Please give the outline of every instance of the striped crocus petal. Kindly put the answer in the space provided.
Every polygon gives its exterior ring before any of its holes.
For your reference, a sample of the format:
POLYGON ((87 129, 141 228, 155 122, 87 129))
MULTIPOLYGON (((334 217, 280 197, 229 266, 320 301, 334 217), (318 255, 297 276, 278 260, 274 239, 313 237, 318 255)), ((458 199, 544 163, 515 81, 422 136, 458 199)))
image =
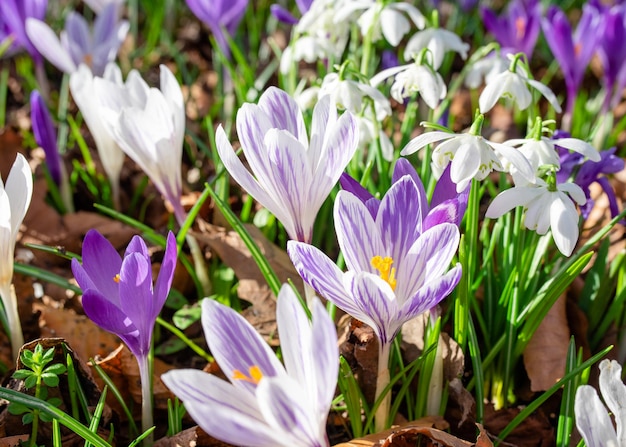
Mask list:
POLYGON ((576 426, 584 439, 585 443, 588 447, 619 447, 614 427, 608 414, 606 408, 602 403, 596 391, 592 386, 586 385, 580 385, 576 392, 574 408, 575 412, 576 426))
POLYGON ((268 425, 259 409, 256 396, 246 390, 235 387, 230 383, 202 371, 190 369, 179 369, 168 372, 160 377, 170 390, 184 402, 186 409, 197 424, 206 432, 216 438, 233 445, 256 447, 273 447, 281 445, 281 438, 283 434, 268 425))
POLYGON ((624 425, 626 422, 626 387, 622 380, 622 366, 615 360, 604 359, 599 365, 600 371, 600 376, 599 383, 602 396, 607 406, 614 416, 616 421, 618 442, 620 446, 626 445, 626 428, 624 425))
POLYGON ((262 95, 259 99, 258 106, 271 120, 271 127, 278 129, 285 130, 297 138, 304 147, 308 147, 309 143, 302 113, 296 101, 284 91, 274 87, 269 87, 262 95))
MULTIPOLYGON (((235 372, 247 375, 252 367, 257 367, 264 377, 280 376, 284 377, 286 373, 284 368, 271 349, 258 333, 242 316, 232 309, 208 298, 202 301, 202 323, 210 350, 226 376, 231 379, 235 376, 235 372)), ((234 387, 246 389, 249 393, 254 393, 257 385, 251 381, 243 380, 232 380, 234 387)))

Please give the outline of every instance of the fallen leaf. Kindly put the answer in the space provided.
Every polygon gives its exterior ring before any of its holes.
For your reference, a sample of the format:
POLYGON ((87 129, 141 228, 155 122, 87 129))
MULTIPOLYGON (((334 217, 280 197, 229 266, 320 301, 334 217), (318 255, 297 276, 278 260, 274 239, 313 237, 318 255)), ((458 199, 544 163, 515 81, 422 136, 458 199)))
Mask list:
POLYGON ((566 295, 561 295, 548 312, 533 335, 526 347, 523 354, 523 359, 526 371, 530 380, 530 389, 534 392, 547 390, 555 384, 565 374, 565 366, 570 336, 570 331, 567 320, 566 309, 566 295))
POLYGON ((197 425, 188 429, 182 431, 171 437, 165 437, 158 440, 153 444, 153 447, 232 447, 231 445, 215 439, 207 434, 200 428, 197 425))

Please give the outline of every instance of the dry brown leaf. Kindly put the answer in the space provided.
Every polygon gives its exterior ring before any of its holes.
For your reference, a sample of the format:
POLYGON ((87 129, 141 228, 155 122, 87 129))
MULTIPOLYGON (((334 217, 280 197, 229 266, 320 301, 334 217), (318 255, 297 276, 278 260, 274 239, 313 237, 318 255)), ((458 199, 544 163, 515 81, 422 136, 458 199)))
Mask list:
POLYGON ((369 435, 343 443, 337 444, 333 447, 372 447, 382 445, 388 438, 401 431, 414 429, 418 430, 423 429, 431 429, 444 430, 449 428, 448 424, 441 416, 428 416, 415 421, 413 421, 394 427, 385 431, 369 435))
POLYGON ((567 320, 566 307, 566 295, 561 295, 546 315, 529 342, 524 351, 523 358, 526 371, 530 380, 530 387, 532 392, 544 391, 550 388, 564 375, 566 358, 569 344, 570 332, 567 320))
MULTIPOLYGON (((211 224, 203 223, 201 227, 202 232, 193 234, 198 240, 207 244, 227 266, 233 269, 240 282, 237 291, 239 297, 253 305, 243 311, 242 315, 253 325, 258 332, 272 344, 277 344, 275 315, 276 311, 276 301, 251 254, 238 234, 234 231, 229 231, 211 224)), ((281 282, 293 281, 299 287, 302 282, 286 252, 269 241, 258 228, 251 225, 246 225, 247 230, 258 245, 277 275, 281 282)))
POLYGON ((153 447, 232 447, 231 445, 215 439, 210 436, 197 426, 194 426, 179 433, 171 437, 165 437, 156 441, 153 445, 153 447))
POLYGON ((17 435, 5 437, 0 438, 0 447, 18 447, 22 445, 22 441, 25 445, 30 438, 29 434, 23 434, 21 435, 17 435))

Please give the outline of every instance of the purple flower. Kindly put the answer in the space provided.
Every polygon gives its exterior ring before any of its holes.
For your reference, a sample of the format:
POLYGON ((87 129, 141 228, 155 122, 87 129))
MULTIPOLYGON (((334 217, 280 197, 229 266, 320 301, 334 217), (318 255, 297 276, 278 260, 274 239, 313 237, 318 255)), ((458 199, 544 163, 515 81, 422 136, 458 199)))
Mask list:
POLYGON ((603 107, 604 114, 611 107, 615 106, 621 97, 621 90, 626 84, 626 45, 623 44, 626 40, 626 5, 619 5, 608 8, 604 8, 600 9, 602 15, 600 29, 601 36, 599 40, 598 55, 602 63, 604 84, 607 94, 603 107))
MULTIPOLYGON (((408 160, 401 158, 396 163, 391 181, 395 183, 407 176, 412 180, 418 192, 418 207, 421 211, 421 224, 420 233, 435 225, 446 222, 452 223, 459 226, 466 210, 469 192, 469 185, 460 193, 456 193, 456 185, 450 180, 450 165, 447 166, 437 183, 429 206, 423 184, 416 171, 408 160)), ((342 188, 357 196, 367 207, 373 218, 376 218, 381 202, 372 195, 355 180, 347 174, 343 173, 340 180, 342 188)))
MULTIPOLYGON (((299 20, 295 17, 285 8, 281 5, 276 3, 270 6, 270 10, 273 15, 280 21, 289 24, 297 24, 299 20)), ((296 0, 296 4, 299 10, 301 15, 304 15, 310 8, 314 0, 296 0)))
POLYGON ((355 118, 348 111, 338 118, 336 109, 327 94, 316 105, 313 112, 310 142, 307 134, 302 113, 294 99, 282 90, 272 87, 262 94, 258 104, 243 104, 237 115, 237 132, 245 155, 254 177, 238 158, 222 127, 217 128, 216 141, 219 154, 226 168, 234 179, 250 194, 277 217, 291 239, 307 242, 311 240, 314 221, 321 206, 338 180, 342 172, 356 150, 358 143, 358 132, 355 118))
POLYGON ((571 115, 573 111, 577 91, 582 81, 586 69, 592 57, 601 36, 599 32, 600 16, 595 8, 584 4, 582 16, 574 34, 567 18, 562 10, 555 6, 549 6, 546 17, 542 21, 543 30, 553 54, 560 66, 564 76, 567 90, 567 101, 566 112, 571 115))
POLYGON ((45 153, 46 161, 50 175, 56 184, 60 185, 62 180, 61 161, 60 155, 58 151, 56 131, 51 117, 45 102, 37 90, 34 90, 31 94, 30 98, 32 127, 35 139, 38 145, 42 147, 45 153))
POLYGON ((159 274, 153 287, 150 257, 145 242, 138 236, 133 237, 122 259, 110 242, 95 230, 90 230, 83 239, 82 264, 76 259, 72 260, 72 270, 77 282, 83 291, 82 303, 86 315, 100 327, 120 337, 139 361, 146 358, 150 350, 154 324, 165 302, 170 289, 176 264, 177 252, 176 240, 172 232, 168 234, 166 248, 159 274))
POLYGON ((229 45, 224 30, 229 36, 233 36, 243 16, 248 5, 248 0, 185 0, 188 6, 197 18, 203 22, 212 32, 221 50, 226 56, 230 55, 229 45))
POLYGON ((163 375, 162 380, 184 403, 186 409, 201 428, 214 437, 230 444, 255 447, 320 447, 329 445, 326 435, 326 421, 336 386, 338 370, 338 352, 335 326, 319 300, 315 299, 312 311, 314 321, 310 324, 302 305, 289 286, 284 285, 279 293, 277 305, 277 321, 285 367, 280 363, 271 349, 254 328, 234 310, 209 299, 202 301, 202 322, 208 346, 230 383, 202 371, 190 369, 173 370, 163 375))
POLYGON ((515 53, 522 52, 530 59, 540 31, 541 7, 539 0, 513 0, 508 5, 505 12, 498 17, 495 12, 485 7, 480 8, 481 15, 487 30, 494 35, 501 46, 503 53, 515 53))
POLYGON ((5 29, 10 35, 14 39, 13 48, 21 48, 26 50, 34 60, 36 64, 40 64, 43 60, 41 55, 32 43, 27 35, 25 27, 28 18, 43 20, 45 16, 48 3, 48 0, 2 0, 0 3, 0 14, 4 23, 5 29))
POLYGON ((26 29, 28 36, 37 50, 59 69, 66 73, 72 73, 78 70, 79 64, 85 64, 90 67, 93 74, 97 76, 102 76, 107 64, 115 59, 118 51, 127 34, 130 25, 126 20, 118 21, 118 4, 110 3, 97 17, 94 23, 93 32, 90 32, 87 22, 81 15, 75 12, 71 12, 65 21, 65 28, 59 39, 51 28, 41 20, 31 19, 26 20, 26 29))

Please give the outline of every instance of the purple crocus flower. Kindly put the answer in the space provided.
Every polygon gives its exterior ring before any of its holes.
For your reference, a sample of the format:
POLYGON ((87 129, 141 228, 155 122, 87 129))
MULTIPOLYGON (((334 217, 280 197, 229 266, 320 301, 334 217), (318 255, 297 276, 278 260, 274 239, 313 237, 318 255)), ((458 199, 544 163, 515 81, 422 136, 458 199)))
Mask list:
POLYGON ((289 285, 283 285, 277 300, 277 321, 285 367, 280 363, 271 349, 254 328, 236 311, 211 299, 202 300, 202 322, 208 345, 217 362, 231 383, 199 370, 187 369, 172 370, 162 376, 162 380, 184 403, 186 409, 201 428, 212 436, 233 445, 256 447, 329 447, 326 431, 326 421, 336 386, 338 370, 338 353, 336 329, 323 305, 315 298, 312 310, 313 320, 311 325, 303 308, 289 285))
POLYGON ((110 3, 95 20, 92 34, 85 19, 77 12, 71 12, 66 19, 65 28, 59 39, 51 28, 43 21, 31 18, 26 21, 26 29, 28 36, 38 51, 60 70, 70 74, 76 71, 81 64, 85 64, 91 68, 93 75, 102 76, 107 64, 115 59, 118 51, 125 38, 129 28, 128 20, 118 21, 118 4, 110 3))
POLYGON ((185 0, 188 6, 196 17, 206 25, 212 32, 221 50, 226 56, 230 56, 230 51, 225 32, 231 36, 234 34, 239 24, 243 17, 249 2, 248 0, 185 0))
MULTIPOLYGON (((429 206, 423 184, 415 169, 407 159, 402 158, 397 160, 392 177, 392 183, 396 182, 407 176, 413 181, 418 192, 418 205, 422 215, 420 233, 435 225, 446 222, 453 223, 459 226, 466 210, 469 192, 469 185, 460 193, 456 193, 456 184, 451 181, 450 174, 450 165, 447 166, 437 183, 429 206)), ((359 198, 367 207, 375 219, 381 202, 360 185, 355 179, 344 173, 339 180, 343 189, 349 191, 359 198)))
POLYGON ((28 18, 43 20, 47 11, 48 0, 2 0, 0 3, 0 14, 3 18, 6 28, 14 40, 14 47, 25 49, 37 64, 41 64, 43 61, 42 56, 31 42, 26 32, 26 22, 28 18))
POLYGON ((584 4, 583 12, 578 25, 574 33, 564 12, 556 6, 549 6, 546 17, 542 21, 543 30, 553 54, 562 70, 565 80, 567 92, 567 98, 566 113, 571 116, 574 106, 577 92, 583 78, 586 69, 592 57, 601 36, 599 32, 600 16, 595 8, 584 4))
POLYGON ((484 7, 480 7, 480 13, 486 28, 496 39, 501 45, 503 54, 508 53, 517 53, 522 52, 530 59, 540 31, 541 7, 539 0, 513 0, 508 5, 505 12, 498 16, 491 9, 484 7))
POLYGON ((167 298, 172 282, 176 264, 177 252, 176 238, 172 232, 168 234, 166 247, 159 274, 154 285, 152 281, 152 267, 147 246, 141 237, 134 236, 128 246, 122 259, 110 242, 95 230, 90 230, 83 239, 82 264, 74 258, 71 265, 76 281, 83 291, 82 305, 86 315, 100 327, 120 337, 137 359, 142 387, 142 426, 143 432, 153 426, 150 352, 154 324, 167 298))
POLYGON ((602 15, 601 22, 599 29, 601 34, 599 41, 598 54, 602 64, 603 74, 603 81, 606 92, 606 96, 602 111, 606 113, 610 107, 614 107, 621 98, 621 92, 626 83, 626 45, 623 44, 626 40, 626 5, 618 5, 608 8, 598 8, 602 15))
MULTIPOLYGON (((290 13, 286 8, 279 4, 275 3, 270 6, 270 10, 272 14, 281 22, 293 25, 298 23, 299 20, 290 13)), ((296 0, 296 4, 299 10, 301 15, 304 15, 310 8, 314 0, 296 0)))
POLYGON ((56 184, 60 185, 62 180, 61 161, 60 155, 58 151, 56 131, 48 109, 43 99, 36 89, 31 94, 30 98, 32 127, 35 139, 38 145, 42 147, 45 153, 46 161, 50 175, 56 184))
POLYGON ((313 112, 310 143, 306 130, 302 113, 295 100, 283 91, 271 86, 261 97, 258 104, 243 104, 237 115, 237 132, 245 155, 252 173, 239 160, 222 127, 217 128, 216 141, 218 152, 226 168, 234 179, 250 194, 277 217, 291 239, 306 242, 311 241, 314 222, 318 212, 356 150, 358 143, 358 130, 355 118, 348 111, 338 118, 336 108, 327 94, 316 105, 313 112))

